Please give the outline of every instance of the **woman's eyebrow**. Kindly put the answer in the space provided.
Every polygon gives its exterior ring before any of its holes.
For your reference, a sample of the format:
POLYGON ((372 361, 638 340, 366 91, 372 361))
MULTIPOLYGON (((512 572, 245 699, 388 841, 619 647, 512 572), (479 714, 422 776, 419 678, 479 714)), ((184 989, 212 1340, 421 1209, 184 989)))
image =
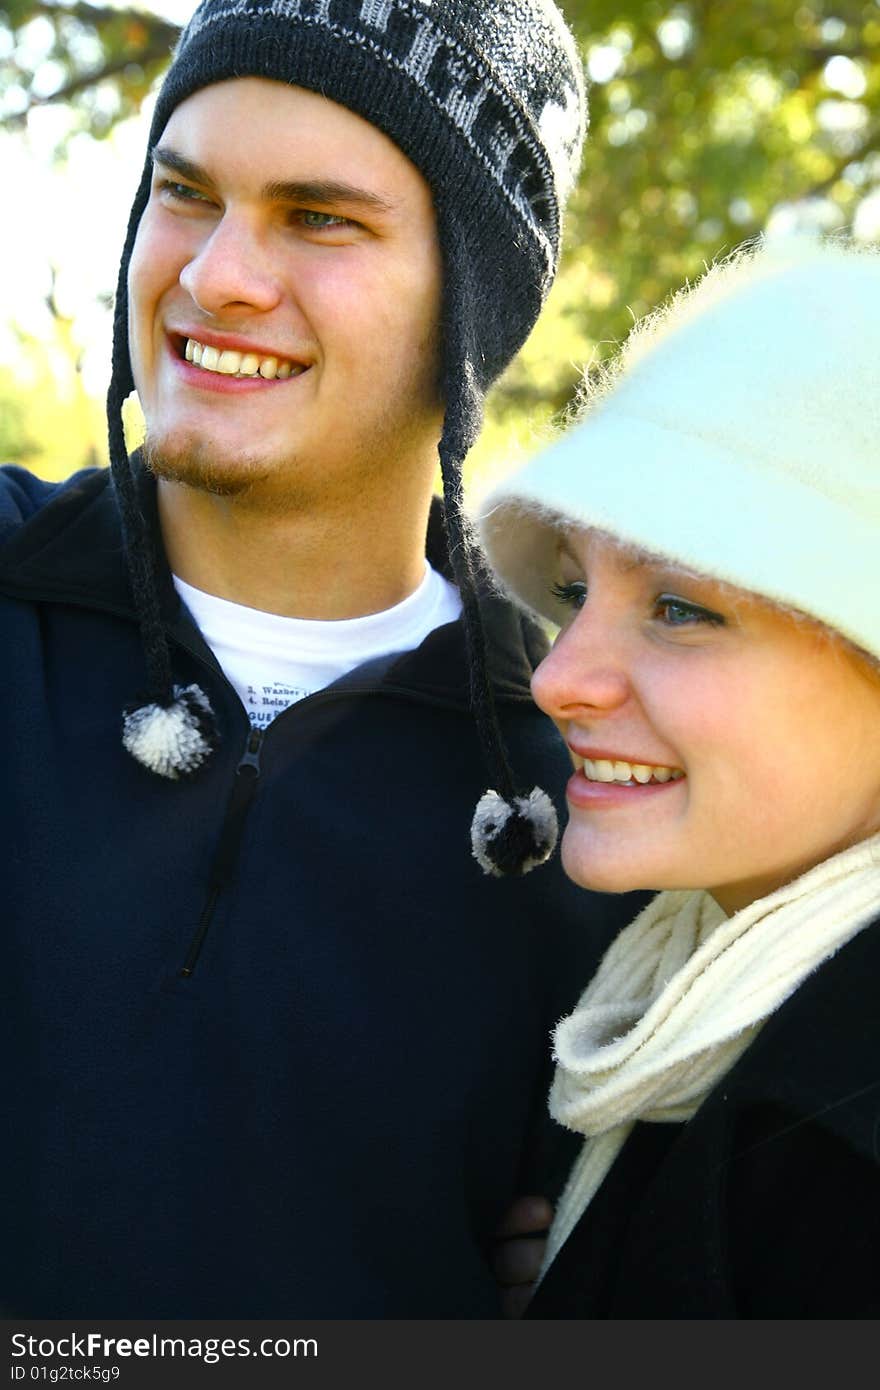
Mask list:
MULTIPOLYGON (((319 204, 326 206, 346 205, 360 207, 379 212, 392 212, 395 205, 373 191, 339 180, 308 179, 298 180, 272 181, 264 185, 261 191, 263 198, 268 201, 319 204)), ((156 146, 151 153, 154 164, 160 164, 194 183, 213 189, 214 181, 204 167, 184 156, 169 146, 156 146)))
MULTIPOLYGON (((663 565, 668 569, 668 562, 664 562, 661 557, 652 554, 646 551, 627 546, 614 547, 613 558, 615 566, 621 573, 628 573, 638 568, 651 567, 663 565)), ((562 538, 558 544, 557 551, 559 558, 565 558, 576 564, 580 563, 578 556, 569 544, 566 538, 562 538)))

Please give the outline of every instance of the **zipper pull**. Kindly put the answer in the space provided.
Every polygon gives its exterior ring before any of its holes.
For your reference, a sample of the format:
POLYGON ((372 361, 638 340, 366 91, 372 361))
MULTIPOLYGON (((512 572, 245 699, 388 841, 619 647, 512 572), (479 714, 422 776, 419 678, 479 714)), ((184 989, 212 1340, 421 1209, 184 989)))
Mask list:
POLYGON ((245 768, 253 768, 255 777, 260 775, 260 759, 264 735, 264 731, 257 729, 252 729, 248 736, 244 754, 239 763, 236 770, 236 775, 240 775, 245 768))

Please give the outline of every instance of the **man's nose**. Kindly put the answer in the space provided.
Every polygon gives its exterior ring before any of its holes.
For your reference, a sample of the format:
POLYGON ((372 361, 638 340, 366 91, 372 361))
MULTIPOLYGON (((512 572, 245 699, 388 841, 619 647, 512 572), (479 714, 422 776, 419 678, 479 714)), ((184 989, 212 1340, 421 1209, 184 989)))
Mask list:
POLYGON ((570 626, 561 632, 552 648, 532 675, 531 688, 534 700, 545 713, 558 722, 587 718, 595 720, 613 713, 626 704, 631 692, 630 674, 623 645, 608 628, 590 619, 585 608, 570 626))
POLYGON ((272 263, 269 249, 245 218, 225 214, 180 273, 180 283, 204 314, 215 316, 231 309, 264 312, 276 307, 280 300, 282 292, 278 274, 272 263))

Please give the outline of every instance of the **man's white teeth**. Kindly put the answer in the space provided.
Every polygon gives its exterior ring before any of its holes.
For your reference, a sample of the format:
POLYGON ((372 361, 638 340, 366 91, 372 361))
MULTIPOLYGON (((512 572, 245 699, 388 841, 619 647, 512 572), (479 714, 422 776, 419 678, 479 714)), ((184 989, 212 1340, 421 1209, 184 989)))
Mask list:
POLYGON ((665 783, 671 780, 681 780, 684 775, 682 770, 670 767, 639 764, 632 764, 623 760, 585 759, 576 758, 576 763, 587 780, 606 783, 637 784, 646 784, 650 782, 665 783))
POLYGON ((188 338, 185 347, 185 359, 207 370, 230 376, 253 377, 258 375, 267 380, 284 379, 300 374, 304 368, 273 356, 261 357, 254 353, 243 353, 233 350, 220 350, 188 338))

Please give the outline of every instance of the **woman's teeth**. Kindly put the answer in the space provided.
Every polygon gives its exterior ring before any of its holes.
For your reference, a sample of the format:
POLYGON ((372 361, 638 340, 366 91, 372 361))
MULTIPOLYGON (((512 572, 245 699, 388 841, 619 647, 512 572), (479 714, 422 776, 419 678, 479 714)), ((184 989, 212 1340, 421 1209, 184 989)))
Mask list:
POLYGON ((606 783, 616 783, 626 785, 648 784, 652 782, 663 783, 682 779, 684 775, 683 771, 672 767, 630 763, 622 760, 588 759, 575 756, 575 765, 587 780, 606 783))
POLYGON ((300 374, 305 370, 303 366, 273 356, 261 357, 255 353, 244 353, 233 350, 220 350, 188 338, 185 347, 185 359, 205 370, 231 376, 248 377, 259 376, 267 380, 284 379, 300 374))

